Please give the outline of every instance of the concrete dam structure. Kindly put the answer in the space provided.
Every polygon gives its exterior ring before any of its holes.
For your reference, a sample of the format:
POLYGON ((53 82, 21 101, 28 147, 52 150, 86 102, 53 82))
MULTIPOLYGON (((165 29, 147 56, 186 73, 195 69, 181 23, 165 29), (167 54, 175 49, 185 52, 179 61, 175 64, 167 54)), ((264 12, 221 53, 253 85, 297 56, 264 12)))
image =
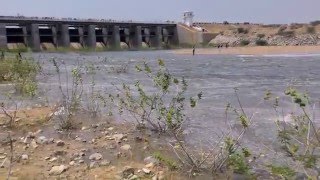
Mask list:
POLYGON ((121 49, 121 44, 125 44, 130 49, 140 49, 143 45, 149 47, 159 49, 165 46, 179 46, 179 40, 177 28, 177 24, 168 22, 164 23, 134 22, 130 21, 126 22, 122 22, 101 20, 89 20, 65 19, 43 18, 7 17, 3 15, 0 19, 0 49, 12 48, 13 45, 17 46, 19 45, 31 48, 34 51, 38 51, 46 49, 45 44, 51 44, 55 48, 63 47, 64 48, 71 48, 73 44, 77 44, 81 48, 91 48, 104 47, 112 49, 121 49))

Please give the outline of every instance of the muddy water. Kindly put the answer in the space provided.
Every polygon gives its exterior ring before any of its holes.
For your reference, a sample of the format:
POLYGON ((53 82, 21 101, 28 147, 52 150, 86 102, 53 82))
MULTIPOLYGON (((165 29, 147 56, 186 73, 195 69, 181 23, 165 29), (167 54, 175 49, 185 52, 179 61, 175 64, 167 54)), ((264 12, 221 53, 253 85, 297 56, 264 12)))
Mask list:
MULTIPOLYGON (((123 82, 132 84, 137 80, 145 82, 145 87, 152 92, 149 81, 143 76, 136 73, 134 66, 139 62, 148 61, 153 67, 159 58, 164 59, 167 66, 174 75, 181 77, 185 77, 189 83, 188 95, 193 95, 201 91, 203 92, 204 98, 194 110, 188 110, 187 114, 190 118, 186 123, 187 127, 185 131, 190 143, 194 146, 209 146, 214 143, 228 126, 226 122, 225 111, 225 106, 229 102, 233 105, 237 106, 237 100, 234 92, 234 88, 238 88, 242 105, 248 114, 254 114, 252 129, 247 132, 244 142, 254 149, 263 151, 263 147, 269 147, 276 150, 275 144, 276 128, 274 124, 276 117, 272 109, 270 104, 263 101, 264 94, 266 90, 270 90, 276 95, 282 97, 285 89, 288 85, 292 84, 301 90, 306 90, 315 101, 319 99, 320 71, 320 55, 288 55, 266 56, 246 56, 224 55, 198 55, 194 56, 186 55, 176 55, 168 51, 152 51, 148 52, 121 52, 87 53, 80 54, 76 53, 36 53, 31 55, 43 65, 43 74, 38 77, 40 83, 41 97, 34 101, 41 102, 48 101, 53 104, 61 97, 59 93, 57 77, 54 68, 50 59, 55 58, 60 61, 63 60, 66 65, 62 67, 62 84, 66 84, 66 79, 63 74, 65 71, 70 72, 73 67, 77 64, 92 64, 101 70, 97 72, 95 80, 97 90, 105 90, 109 92, 114 91, 111 83, 120 84, 123 82), (125 65, 127 69, 125 73, 113 71, 112 66, 121 70, 125 65)), ((297 109, 291 104, 290 99, 282 98, 283 115, 297 109)), ((230 117, 231 126, 238 130, 236 118, 230 117)), ((88 89, 90 84, 84 85, 88 89)), ((1 86, 2 90, 8 87, 1 86)))

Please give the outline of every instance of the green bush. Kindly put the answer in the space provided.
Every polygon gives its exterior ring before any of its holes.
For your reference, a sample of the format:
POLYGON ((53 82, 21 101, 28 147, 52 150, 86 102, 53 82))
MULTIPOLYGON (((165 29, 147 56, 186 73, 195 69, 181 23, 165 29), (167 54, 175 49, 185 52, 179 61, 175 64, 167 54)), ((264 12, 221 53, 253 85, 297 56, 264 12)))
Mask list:
POLYGON ((250 44, 250 41, 248 40, 241 40, 240 43, 241 46, 246 46, 250 44))
POLYGON ((309 26, 308 28, 307 26, 306 32, 310 34, 314 34, 315 32, 315 27, 311 26, 309 26))
POLYGON ((248 29, 247 29, 240 27, 238 29, 237 27, 237 31, 240 35, 242 33, 243 34, 247 34, 248 33, 248 29))
POLYGON ((257 34, 257 37, 260 38, 260 39, 265 37, 265 34, 257 34))
POLYGON ((295 35, 295 31, 291 30, 287 30, 289 31, 278 31, 277 35, 278 35, 286 37, 293 37, 295 35))
POLYGON ((40 70, 40 66, 32 59, 24 59, 18 56, 15 58, 11 57, 3 58, 0 62, 0 82, 6 81, 13 82, 15 86, 15 90, 23 95, 33 96, 36 94, 37 86, 36 80, 36 76, 40 70))
POLYGON ((267 46, 268 44, 268 42, 267 41, 262 39, 258 39, 257 41, 256 39, 256 43, 255 41, 256 45, 261 46, 267 46))

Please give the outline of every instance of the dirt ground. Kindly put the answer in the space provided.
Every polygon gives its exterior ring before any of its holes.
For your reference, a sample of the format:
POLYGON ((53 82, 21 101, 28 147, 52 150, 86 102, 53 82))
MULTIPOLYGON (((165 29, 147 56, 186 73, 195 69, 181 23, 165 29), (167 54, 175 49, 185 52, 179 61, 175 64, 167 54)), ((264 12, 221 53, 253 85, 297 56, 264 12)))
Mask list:
MULTIPOLYGON (((320 53, 320 46, 255 46, 251 47, 239 47, 219 48, 200 48, 196 49, 196 54, 209 54, 226 55, 230 54, 231 55, 267 55, 288 54, 303 54, 316 53, 320 53)), ((192 54, 192 49, 181 49, 173 51, 176 54, 192 54)))
POLYGON ((166 165, 153 158, 152 154, 159 151, 168 152, 162 141, 152 136, 150 132, 137 132, 132 124, 128 123, 115 123, 108 119, 91 121, 83 121, 80 129, 64 132, 55 129, 55 122, 51 118, 54 108, 44 107, 40 108, 27 109, 18 111, 16 119, 14 123, 14 127, 10 129, 4 125, 8 119, 2 113, 0 117, 0 144, 0 180, 6 179, 9 170, 11 157, 12 157, 11 172, 10 179, 26 180, 39 179, 92 179, 96 180, 109 179, 185 179, 183 175, 178 171, 170 171, 166 165), (64 166, 62 171, 53 175, 51 171, 53 166, 64 166), (10 147, 11 141, 8 135, 9 131, 11 135, 13 148, 12 152, 10 147), (98 152, 98 158, 94 159, 91 157, 98 152))

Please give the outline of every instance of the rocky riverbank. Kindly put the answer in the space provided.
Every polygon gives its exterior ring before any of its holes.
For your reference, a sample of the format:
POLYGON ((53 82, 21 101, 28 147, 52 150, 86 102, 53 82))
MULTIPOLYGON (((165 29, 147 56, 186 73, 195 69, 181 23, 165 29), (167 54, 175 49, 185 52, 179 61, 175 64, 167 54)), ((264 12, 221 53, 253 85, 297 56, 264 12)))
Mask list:
POLYGON ((65 132, 55 129, 52 120, 43 118, 52 116, 52 110, 46 107, 26 110, 20 113, 15 123, 15 128, 8 130, 3 123, 5 118, 4 115, 0 117, 1 126, 0 127, 0 179, 5 179, 11 166, 11 179, 99 179, 160 179, 183 179, 184 176, 177 171, 170 171, 170 167, 154 157, 154 152, 163 153, 169 155, 161 139, 155 138, 151 132, 139 132, 135 131, 134 126, 129 123, 121 124, 117 123, 113 123, 109 120, 82 123, 82 127, 76 130, 65 132), (43 121, 36 121, 42 117, 43 121), (29 116, 24 116, 21 114, 26 114, 29 116))
POLYGON ((302 34, 304 35, 299 35, 291 37, 282 36, 278 35, 267 37, 261 38, 243 35, 219 35, 212 40, 210 41, 209 45, 213 46, 222 45, 228 44, 228 45, 233 47, 242 46, 253 46, 258 45, 255 43, 259 40, 263 40, 266 41, 266 45, 275 46, 295 46, 316 45, 320 45, 320 34, 302 34))
POLYGON ((217 36, 209 42, 209 46, 216 46, 228 44, 230 46, 236 47, 237 46, 253 46, 257 45, 284 46, 293 46, 316 45, 320 45, 320 25, 316 23, 304 24, 293 23, 291 24, 275 24, 271 25, 257 24, 244 23, 228 24, 218 24, 200 24, 201 27, 212 33, 217 34, 217 36))
MULTIPOLYGON (((318 45, 316 46, 250 46, 240 47, 218 48, 200 48, 196 49, 196 54, 208 54, 227 55, 253 55, 257 56, 270 55, 293 54, 319 54, 320 52, 320 46, 318 45)), ((181 50, 177 50, 173 51, 173 53, 178 54, 192 54, 192 50, 190 49, 179 49, 181 50)))

